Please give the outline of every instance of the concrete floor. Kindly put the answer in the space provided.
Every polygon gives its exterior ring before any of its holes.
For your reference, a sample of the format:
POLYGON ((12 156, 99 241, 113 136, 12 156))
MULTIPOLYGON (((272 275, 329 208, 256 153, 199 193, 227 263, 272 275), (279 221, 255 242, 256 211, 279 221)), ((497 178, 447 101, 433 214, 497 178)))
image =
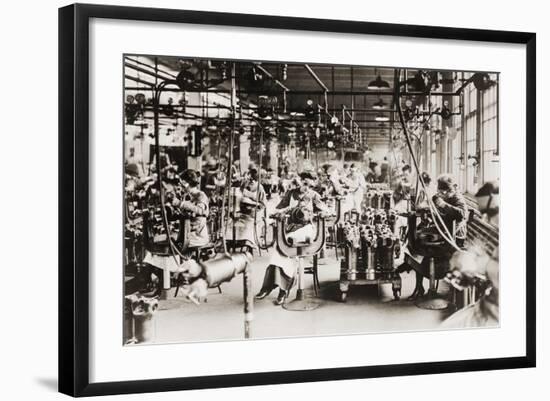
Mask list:
MULTIPOLYGON (((422 310, 406 299, 412 292, 414 285, 414 272, 403 274, 402 300, 393 301, 391 284, 382 286, 380 296, 376 286, 363 286, 351 287, 346 303, 337 302, 337 296, 339 273, 339 264, 334 257, 334 253, 328 252, 326 264, 319 266, 321 289, 320 297, 321 305, 317 310, 303 312, 289 311, 272 304, 278 293, 277 289, 265 299, 254 302, 254 320, 252 324, 252 338, 273 338, 326 335, 428 330, 436 328, 449 312, 443 311, 422 310)), ((215 289, 210 289, 207 302, 197 306, 189 301, 180 293, 177 298, 173 297, 174 290, 170 291, 169 299, 160 301, 160 306, 155 319, 156 343, 217 341, 243 339, 243 323, 242 276, 238 276, 231 282, 222 284, 222 295, 215 289)), ((262 256, 256 256, 252 265, 253 277, 252 281, 254 294, 259 291, 267 264, 268 256, 264 250, 262 256)), ((306 286, 308 294, 312 293, 312 275, 306 275, 306 286)), ((448 289, 442 281, 439 292, 444 294, 448 289)), ((289 299, 295 298, 293 291, 289 299)), ((424 287, 429 284, 425 280, 424 287)))

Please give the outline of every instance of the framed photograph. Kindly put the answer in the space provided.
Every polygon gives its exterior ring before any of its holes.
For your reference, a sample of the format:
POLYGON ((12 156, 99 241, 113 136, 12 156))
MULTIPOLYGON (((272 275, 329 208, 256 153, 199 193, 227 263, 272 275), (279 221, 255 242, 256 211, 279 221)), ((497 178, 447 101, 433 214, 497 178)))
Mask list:
POLYGON ((76 4, 59 9, 59 391, 74 396, 84 396, 535 367, 535 338, 535 181, 536 39, 533 33, 162 9, 76 4))

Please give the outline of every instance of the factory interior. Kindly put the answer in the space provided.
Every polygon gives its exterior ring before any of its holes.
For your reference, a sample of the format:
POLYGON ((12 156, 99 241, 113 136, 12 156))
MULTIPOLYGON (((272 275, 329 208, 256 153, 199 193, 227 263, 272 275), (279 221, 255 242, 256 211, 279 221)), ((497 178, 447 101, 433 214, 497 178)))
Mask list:
POLYGON ((124 58, 124 330, 123 344, 177 343, 491 327, 499 325, 498 291, 499 261, 498 197, 499 193, 499 72, 428 70, 402 67, 314 64, 279 61, 226 60, 126 54, 124 58))

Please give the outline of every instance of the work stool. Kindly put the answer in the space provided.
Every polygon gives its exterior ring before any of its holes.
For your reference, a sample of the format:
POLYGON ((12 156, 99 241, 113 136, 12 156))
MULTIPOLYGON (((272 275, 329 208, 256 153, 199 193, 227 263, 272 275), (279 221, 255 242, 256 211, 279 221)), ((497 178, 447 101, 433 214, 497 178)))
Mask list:
POLYGON ((419 308, 424 309, 435 310, 439 310, 446 309, 449 305, 449 300, 438 293, 439 281, 436 277, 436 260, 434 256, 428 256, 429 264, 429 272, 428 276, 429 282, 429 288, 426 294, 415 301, 415 305, 419 308))
POLYGON ((198 263, 202 260, 206 260, 210 259, 209 254, 213 254, 214 257, 216 253, 215 244, 210 242, 206 244, 201 246, 188 247, 185 253, 192 255, 198 263))
POLYGON ((241 252, 239 253, 247 252, 251 254, 252 255, 254 255, 254 246, 251 245, 249 241, 245 240, 226 240, 227 247, 235 252, 241 252))
POLYGON ((313 288, 315 296, 318 296, 320 291, 320 283, 318 275, 318 255, 314 255, 313 258, 313 264, 312 266, 308 266, 304 268, 304 274, 311 274, 313 279, 313 288))
POLYGON ((335 257, 337 261, 339 259, 338 254, 338 248, 339 246, 337 236, 337 230, 338 232, 337 224, 332 225, 327 228, 328 235, 325 244, 326 249, 334 248, 335 252, 335 257))

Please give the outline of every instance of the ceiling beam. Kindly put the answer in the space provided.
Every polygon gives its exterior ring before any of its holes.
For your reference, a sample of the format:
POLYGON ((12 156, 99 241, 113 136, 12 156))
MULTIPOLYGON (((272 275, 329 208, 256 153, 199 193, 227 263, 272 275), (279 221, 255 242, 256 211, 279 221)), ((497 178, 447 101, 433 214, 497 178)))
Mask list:
POLYGON ((271 79, 280 87, 285 91, 288 92, 290 91, 288 87, 287 87, 283 84, 276 78, 267 70, 258 63, 253 63, 256 67, 271 79))
POLYGON ((324 91, 324 93, 330 92, 328 88, 317 75, 308 64, 304 64, 305 69, 307 70, 312 77, 324 91))

